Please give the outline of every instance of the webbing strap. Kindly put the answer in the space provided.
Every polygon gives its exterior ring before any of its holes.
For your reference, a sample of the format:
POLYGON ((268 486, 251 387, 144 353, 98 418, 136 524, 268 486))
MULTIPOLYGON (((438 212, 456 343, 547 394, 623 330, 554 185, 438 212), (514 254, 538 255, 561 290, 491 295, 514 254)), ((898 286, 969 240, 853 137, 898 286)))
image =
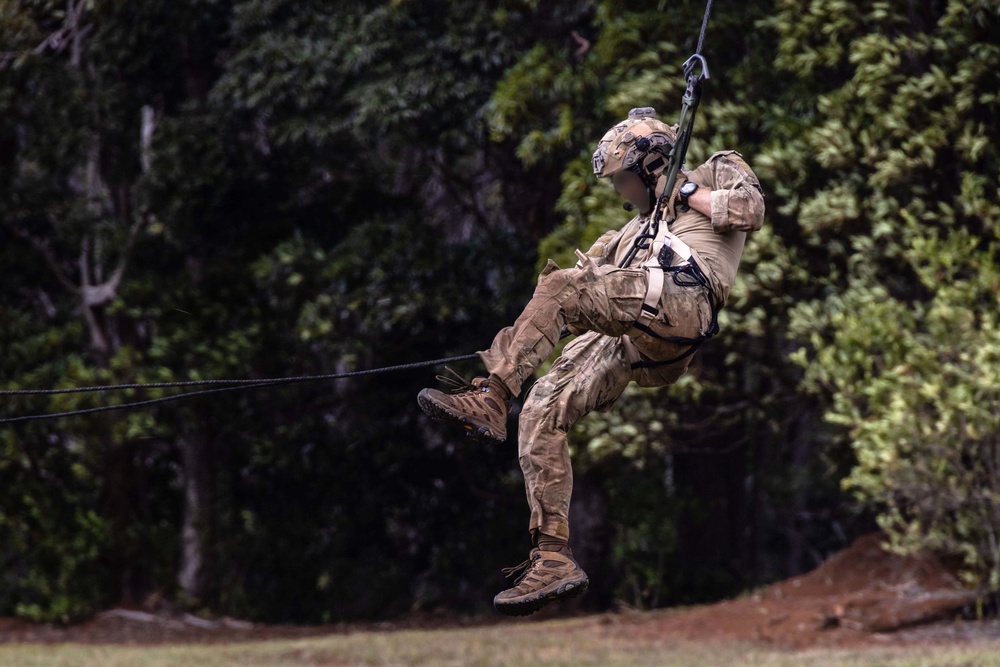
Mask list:
POLYGON ((629 335, 622 335, 621 339, 626 357, 627 360, 630 364, 632 369, 636 369, 642 362, 640 354, 634 343, 633 343, 629 335))
POLYGON ((647 267, 644 265, 647 270, 648 279, 647 284, 647 290, 639 314, 633 326, 637 328, 641 326, 648 327, 652 320, 659 315, 659 310, 658 305, 663 291, 664 283, 664 271, 659 265, 647 267))
POLYGON ((670 248, 676 258, 681 260, 676 264, 680 266, 691 263, 693 254, 691 247, 670 231, 667 225, 663 225, 656 235, 652 248, 652 252, 650 258, 642 265, 647 266, 661 266, 659 255, 664 246, 670 248))
POLYGON ((664 269, 660 261, 661 250, 666 247, 672 251, 672 257, 680 261, 675 266, 683 267, 692 263, 692 250, 685 242, 669 231, 667 224, 661 224, 659 229, 654 238, 651 256, 640 266, 647 271, 648 277, 647 289, 639 315, 636 320, 633 328, 643 331, 649 331, 649 325, 659 314, 659 302, 662 295, 665 282, 664 269))
POLYGON ((654 236, 651 256, 640 266, 648 272, 647 290, 640 313, 633 325, 632 331, 646 334, 658 339, 690 347, 681 354, 667 360, 642 361, 640 354, 629 336, 621 336, 627 358, 633 370, 641 368, 651 368, 672 364, 688 357, 696 352, 700 344, 717 333, 717 311, 711 289, 693 256, 691 247, 664 226, 654 236), (706 289, 712 314, 712 323, 708 332, 695 338, 676 336, 663 336, 652 330, 649 325, 659 313, 658 305, 663 292, 666 270, 670 270, 676 283, 679 272, 692 272, 697 282, 676 284, 692 287, 698 286, 706 289), (665 268, 660 261, 668 262, 667 257, 661 257, 661 252, 664 248, 669 249, 669 264, 665 268))
POLYGON ((672 364, 682 360, 694 354, 700 346, 702 341, 693 342, 687 350, 679 355, 669 359, 660 361, 639 361, 630 363, 632 370, 647 368, 653 368, 672 364))

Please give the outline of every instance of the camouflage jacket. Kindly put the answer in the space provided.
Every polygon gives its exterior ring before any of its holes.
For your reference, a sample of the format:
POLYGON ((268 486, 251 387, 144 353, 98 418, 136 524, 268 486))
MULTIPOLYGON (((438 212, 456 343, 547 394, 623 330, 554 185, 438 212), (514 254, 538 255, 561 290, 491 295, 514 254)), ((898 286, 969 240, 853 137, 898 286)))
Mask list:
MULTIPOLYGON (((669 225, 669 229, 691 247, 698 262, 707 275, 719 304, 724 304, 728 298, 735 279, 747 234, 761 228, 764 215, 764 203, 762 190, 758 180, 740 154, 735 151, 724 151, 713 154, 704 164, 689 172, 685 172, 688 179, 711 191, 711 217, 691 209, 678 215, 669 225)), ((600 237, 587 253, 596 259, 598 264, 609 263, 619 264, 631 247, 633 239, 646 221, 645 216, 637 216, 620 230, 611 230, 600 237)), ((648 258, 648 253, 641 252, 631 263, 636 267, 648 258)))

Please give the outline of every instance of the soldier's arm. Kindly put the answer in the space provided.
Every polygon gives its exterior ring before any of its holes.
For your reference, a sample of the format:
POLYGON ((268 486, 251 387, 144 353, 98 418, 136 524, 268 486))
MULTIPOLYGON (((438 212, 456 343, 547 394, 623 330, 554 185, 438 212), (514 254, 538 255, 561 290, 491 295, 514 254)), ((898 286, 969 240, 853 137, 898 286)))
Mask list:
POLYGON ((689 200, 690 205, 710 217, 714 231, 722 233, 734 230, 748 232, 760 229, 763 223, 764 211, 764 203, 762 190, 758 180, 749 167, 736 152, 717 156, 713 159, 715 189, 705 193, 710 199, 707 211, 696 205, 704 202, 704 198, 699 202, 696 197, 702 194, 700 188, 689 200))
POLYGON ((711 218, 712 216, 712 197, 713 191, 707 188, 701 187, 688 197, 688 205, 693 209, 711 218))

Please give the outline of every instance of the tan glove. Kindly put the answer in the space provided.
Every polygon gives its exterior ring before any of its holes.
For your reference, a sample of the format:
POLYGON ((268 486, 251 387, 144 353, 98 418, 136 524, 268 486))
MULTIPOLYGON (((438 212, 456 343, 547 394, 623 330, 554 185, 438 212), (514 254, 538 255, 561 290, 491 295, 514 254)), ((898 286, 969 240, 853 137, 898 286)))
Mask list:
MULTIPOLYGON (((678 209, 679 205, 679 189, 688 179, 686 175, 679 171, 677 175, 672 194, 665 203, 663 208, 664 214, 668 219, 675 219, 679 213, 678 209)), ((659 196, 662 192, 666 185, 666 178, 662 178, 655 193, 659 196)))

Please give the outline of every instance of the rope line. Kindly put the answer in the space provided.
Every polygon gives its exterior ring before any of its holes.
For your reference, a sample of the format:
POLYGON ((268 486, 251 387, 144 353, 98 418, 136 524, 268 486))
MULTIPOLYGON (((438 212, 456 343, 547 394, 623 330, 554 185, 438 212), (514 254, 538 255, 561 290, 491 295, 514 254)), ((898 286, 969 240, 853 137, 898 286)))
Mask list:
POLYGON ((0 395, 46 395, 134 389, 187 387, 215 385, 254 385, 268 383, 289 383, 342 378, 392 372, 475 359, 476 353, 459 356, 372 369, 336 374, 293 376, 277 378, 201 380, 152 383, 139 383, 51 389, 0 390, 0 395))
POLYGON ((701 55, 704 39, 707 31, 707 28, 711 12, 712 0, 707 0, 705 11, 695 54, 701 55))
POLYGON ((78 410, 56 413, 48 413, 22 416, 0 420, 0 424, 12 423, 36 420, 49 419, 108 411, 126 409, 140 406, 166 402, 201 395, 244 389, 251 389, 259 387, 273 386, 287 383, 281 382, 266 382, 257 384, 242 385, 180 393, 165 397, 115 405, 110 405, 78 410))
POLYGON ((39 414, 0 419, 0 424, 5 424, 86 414, 123 409, 155 404, 197 396, 244 389, 251 389, 303 382, 338 379, 395 372, 469 360, 477 358, 478 354, 467 354, 453 357, 343 373, 242 380, 212 380, 165 383, 128 384, 45 390, 8 390, 0 391, 0 395, 44 395, 129 389, 182 387, 224 384, 231 385, 225 387, 188 392, 183 392, 169 396, 115 405, 109 405, 58 413, 39 414))

